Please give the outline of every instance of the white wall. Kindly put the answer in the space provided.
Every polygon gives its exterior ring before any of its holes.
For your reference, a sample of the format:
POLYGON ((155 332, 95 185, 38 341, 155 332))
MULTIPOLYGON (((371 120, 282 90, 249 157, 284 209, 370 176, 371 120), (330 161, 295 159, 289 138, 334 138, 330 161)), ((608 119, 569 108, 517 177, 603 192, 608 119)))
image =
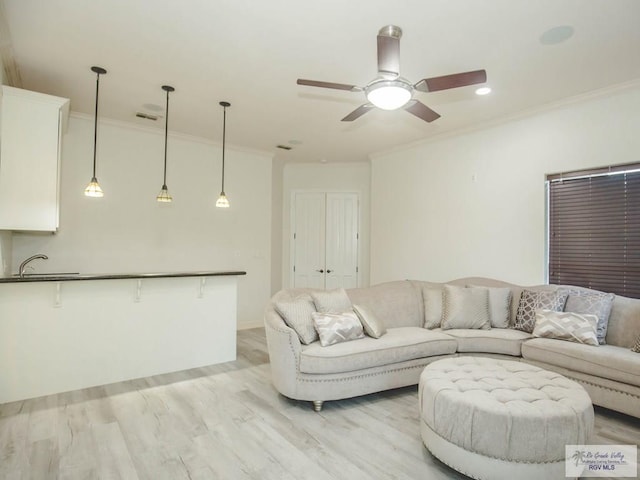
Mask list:
POLYGON ((545 175, 549 173, 638 161, 640 149, 640 86, 584 100, 489 128, 417 145, 401 150, 372 156, 371 283, 407 278, 443 281, 466 276, 487 276, 525 285, 543 283, 545 279, 545 175))
POLYGON ((144 130, 132 125, 100 122, 98 138, 98 179, 105 193, 102 199, 87 198, 82 193, 91 176, 93 119, 72 115, 63 145, 60 228, 55 235, 15 233, 13 237, 13 272, 23 259, 35 253, 45 253, 50 260, 33 262, 37 271, 99 273, 214 270, 245 270, 248 276, 239 278, 238 303, 239 328, 262 325, 262 311, 270 295, 271 217, 271 155, 226 147, 225 189, 232 206, 227 210, 214 208, 220 190, 221 150, 219 145, 185 136, 169 135, 167 185, 175 201, 168 205, 159 204, 154 200, 162 184, 163 130, 144 130))
POLYGON ((359 286, 365 286, 369 285, 370 219, 370 164, 362 162, 355 163, 331 163, 287 164, 284 168, 282 205, 283 203, 282 268, 282 288, 289 288, 291 284, 290 241, 292 236, 291 227, 291 201, 292 193, 296 191, 356 192, 360 194, 360 232, 359 255, 359 286))

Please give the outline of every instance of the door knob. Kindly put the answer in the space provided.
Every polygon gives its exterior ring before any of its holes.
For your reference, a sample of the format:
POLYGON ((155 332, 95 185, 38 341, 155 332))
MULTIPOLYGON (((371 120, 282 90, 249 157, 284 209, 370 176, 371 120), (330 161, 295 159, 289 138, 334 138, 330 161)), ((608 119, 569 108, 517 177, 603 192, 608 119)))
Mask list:
POLYGON ((320 273, 324 273, 324 270, 322 269, 318 269, 320 270, 315 270, 320 273))
POLYGON ((328 270, 325 272, 330 273, 333 271, 328 269, 326 269, 328 270))

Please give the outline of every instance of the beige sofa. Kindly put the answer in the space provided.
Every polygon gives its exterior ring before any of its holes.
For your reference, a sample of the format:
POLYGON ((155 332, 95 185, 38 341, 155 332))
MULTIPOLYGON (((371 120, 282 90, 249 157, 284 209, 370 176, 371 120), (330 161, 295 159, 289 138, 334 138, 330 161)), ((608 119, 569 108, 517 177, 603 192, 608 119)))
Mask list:
POLYGON ((318 341, 304 345, 295 330, 290 328, 275 308, 276 303, 291 301, 311 291, 303 289, 289 289, 278 292, 267 306, 265 312, 265 326, 274 387, 283 395, 293 399, 313 402, 316 410, 320 410, 324 401, 341 399, 416 384, 424 367, 435 360, 458 355, 490 356, 523 361, 560 373, 580 383, 589 394, 594 404, 640 417, 640 354, 630 350, 640 333, 640 300, 616 296, 613 300, 606 337, 606 345, 594 346, 547 338, 535 338, 530 334, 513 328, 522 289, 547 290, 566 288, 586 292, 593 292, 579 287, 560 287, 552 285, 524 287, 484 278, 465 278, 446 283, 461 286, 508 287, 512 293, 509 328, 493 328, 484 330, 424 328, 425 310, 422 292, 424 287, 442 288, 443 284, 415 281, 397 281, 346 291, 353 304, 364 305, 384 322, 388 332, 379 338, 368 337, 323 347, 318 341))

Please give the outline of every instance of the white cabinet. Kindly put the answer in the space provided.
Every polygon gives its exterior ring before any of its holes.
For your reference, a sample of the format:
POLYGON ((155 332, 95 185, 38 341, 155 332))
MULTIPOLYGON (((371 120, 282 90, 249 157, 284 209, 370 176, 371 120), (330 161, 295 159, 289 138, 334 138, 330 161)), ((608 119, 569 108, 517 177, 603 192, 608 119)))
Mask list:
POLYGON ((44 231, 53 232, 58 229, 59 209, 59 188, 61 141, 67 123, 70 100, 2 85, 0 115, 0 230, 44 231))

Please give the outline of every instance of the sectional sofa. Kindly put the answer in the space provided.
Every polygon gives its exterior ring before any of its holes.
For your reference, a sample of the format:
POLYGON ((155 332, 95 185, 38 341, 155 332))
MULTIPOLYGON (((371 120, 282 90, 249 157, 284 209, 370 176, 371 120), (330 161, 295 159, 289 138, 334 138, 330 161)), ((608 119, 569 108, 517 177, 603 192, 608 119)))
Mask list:
POLYGON ((547 285, 524 287, 485 278, 465 278, 442 284, 420 281, 396 281, 346 291, 350 302, 383 324, 386 332, 377 338, 367 335, 357 339, 324 346, 312 334, 313 289, 286 289, 275 294, 265 309, 265 326, 274 387, 282 394, 292 399, 312 402, 318 412, 324 401, 336 400, 416 384, 425 366, 438 359, 463 355, 485 356, 524 361, 562 374, 580 383, 589 394, 594 404, 640 418, 640 355, 634 346, 640 336, 640 300, 617 296, 578 287, 547 285), (562 311, 572 305, 586 318, 598 320, 598 333, 603 336, 595 345, 544 337, 537 331, 531 332, 537 314, 551 305, 544 302, 545 297, 559 299, 549 310, 562 311), (454 303, 455 295, 470 293, 466 289, 483 293, 487 305, 490 324, 472 324, 484 315, 454 303), (589 301, 609 298, 609 306, 592 317, 589 301), (600 325, 603 315, 608 316, 608 324, 600 325), (457 328, 461 319, 465 328, 457 328))

